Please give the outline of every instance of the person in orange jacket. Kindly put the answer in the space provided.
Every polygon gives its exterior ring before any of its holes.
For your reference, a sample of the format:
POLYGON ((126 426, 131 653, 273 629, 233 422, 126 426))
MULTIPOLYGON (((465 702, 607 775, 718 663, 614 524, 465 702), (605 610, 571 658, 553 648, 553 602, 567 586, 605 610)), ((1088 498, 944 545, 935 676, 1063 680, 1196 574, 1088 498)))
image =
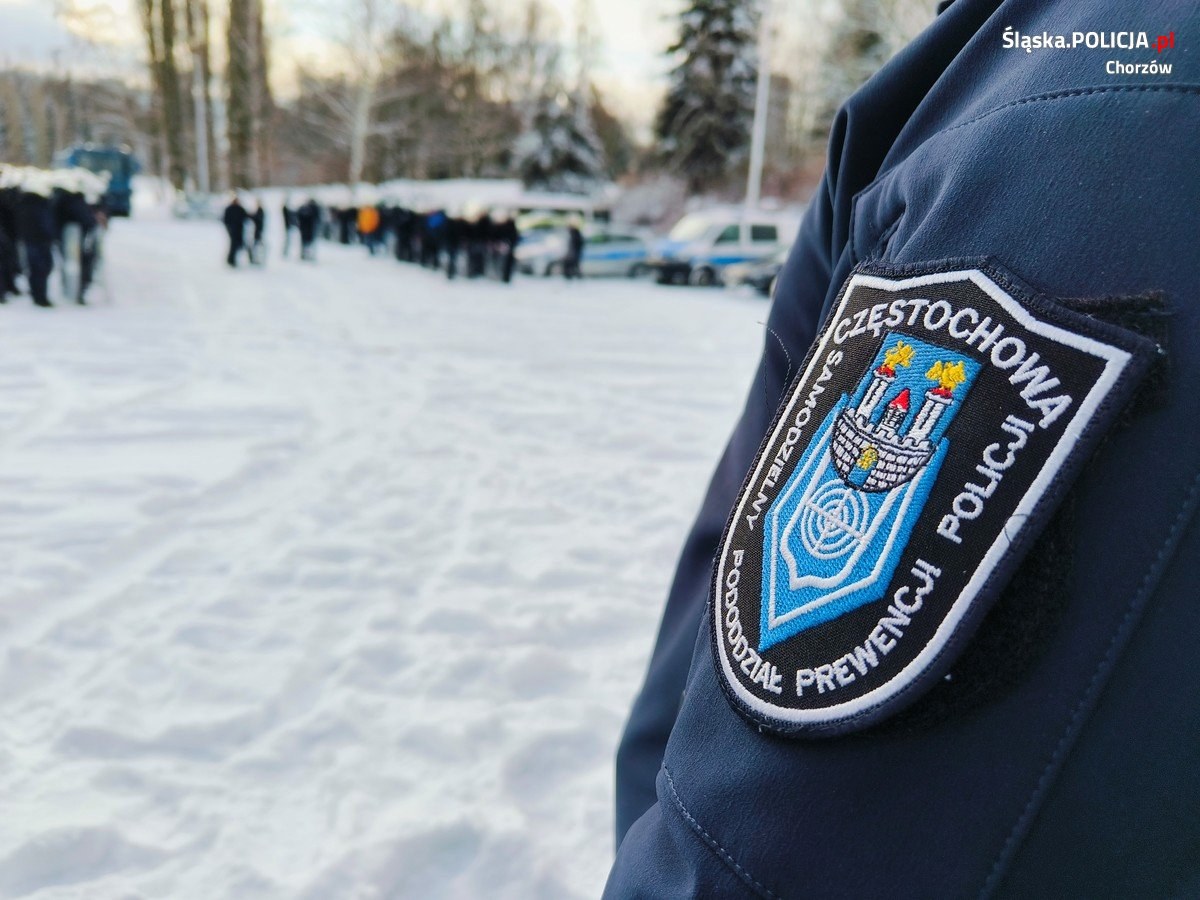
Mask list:
POLYGON ((357 222, 360 239, 372 255, 376 254, 379 244, 381 218, 377 207, 370 205, 365 205, 359 208, 357 222))

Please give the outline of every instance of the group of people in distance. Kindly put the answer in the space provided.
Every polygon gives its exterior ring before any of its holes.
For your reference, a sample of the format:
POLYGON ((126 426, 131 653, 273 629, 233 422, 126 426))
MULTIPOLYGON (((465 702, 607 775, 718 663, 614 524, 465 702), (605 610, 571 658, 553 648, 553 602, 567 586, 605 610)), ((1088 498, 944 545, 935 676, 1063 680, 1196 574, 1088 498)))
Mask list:
POLYGON ((438 209, 424 214, 402 209, 396 219, 395 253, 401 261, 417 262, 431 269, 444 268, 448 279, 453 279, 459 275, 461 258, 465 277, 476 278, 489 275, 507 283, 511 281, 515 266, 515 251, 521 237, 514 218, 506 211, 467 213, 459 217, 438 209))
MULTIPOLYGON (((400 261, 415 263, 434 270, 444 270, 450 280, 462 275, 469 278, 490 277, 508 283, 515 271, 515 252, 521 236, 513 214, 506 210, 470 210, 459 216, 444 209, 419 210, 388 202, 321 206, 313 197, 296 206, 289 195, 282 204, 284 231, 283 257, 290 257, 295 236, 299 236, 300 260, 315 261, 317 238, 346 245, 359 243, 373 256, 387 252, 400 261)), ((253 265, 265 262, 264 233, 267 215, 257 197, 245 202, 236 192, 223 212, 223 220, 229 239, 228 264, 233 268, 244 250, 253 265)), ((568 278, 579 277, 579 259, 583 248, 579 224, 573 220, 567 229, 568 240, 563 272, 568 278)))
POLYGON ((50 278, 57 261, 63 270, 63 295, 82 305, 95 274, 100 253, 101 239, 108 217, 103 201, 108 179, 80 168, 48 170, 0 165, 0 303, 22 293, 22 281, 34 304, 41 307, 52 307, 49 296, 50 278))
POLYGON ((515 266, 515 249, 520 240, 519 230, 510 212, 502 210, 476 210, 457 215, 443 209, 417 210, 396 204, 381 203, 364 205, 330 206, 320 211, 321 232, 325 238, 342 244, 362 243, 372 255, 388 251, 399 261, 416 263, 431 269, 443 269, 451 280, 462 274, 469 278, 491 276, 505 282, 511 281, 515 266))

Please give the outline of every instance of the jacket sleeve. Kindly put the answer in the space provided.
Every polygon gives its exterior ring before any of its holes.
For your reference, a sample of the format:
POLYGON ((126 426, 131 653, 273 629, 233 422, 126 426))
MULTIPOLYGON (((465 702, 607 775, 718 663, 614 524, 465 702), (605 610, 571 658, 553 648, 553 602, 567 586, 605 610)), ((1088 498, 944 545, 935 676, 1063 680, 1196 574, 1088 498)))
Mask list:
POLYGON ((791 253, 779 279, 765 334, 761 360, 742 414, 718 466, 696 522, 686 542, 669 596, 644 684, 631 713, 618 751, 616 786, 616 839, 619 846, 633 822, 655 803, 655 778, 680 705, 697 631, 706 601, 712 562, 725 521, 753 457, 786 388, 795 376, 825 312, 854 262, 848 243, 854 193, 873 180, 891 149, 893 138, 944 66, 987 16, 987 9, 964 7, 940 17, 938 27, 915 41, 880 74, 888 94, 881 102, 866 89, 839 112, 830 134, 826 172, 803 219, 791 253), (922 61, 918 74, 901 74, 915 58, 922 61))
POLYGON ((682 697, 686 678, 708 594, 712 560, 730 509, 783 391, 794 376, 815 333, 829 291, 832 267, 829 238, 833 210, 828 182, 805 214, 795 243, 779 279, 765 338, 765 347, 742 415, 722 456, 680 558, 645 681, 626 726, 617 756, 616 817, 618 846, 633 822, 655 804, 655 780, 682 697))
POLYGON ((713 554, 735 495, 803 347, 811 341, 824 300, 844 278, 845 254, 826 250, 836 203, 809 210, 769 321, 788 349, 776 349, 770 332, 756 382, 685 551, 646 683, 621 747, 621 843, 607 889, 608 897, 751 896, 1183 896, 1200 880, 1194 849, 1199 843, 1200 768, 1193 749, 1200 726, 1200 678, 1189 651, 1200 642, 1191 578, 1200 563, 1200 429, 1200 304, 1196 287, 1200 266, 1189 225, 1200 198, 1200 181, 1182 163, 1196 143, 1200 88, 1183 85, 1152 90, 1125 86, 1035 95, 934 133, 891 173, 856 192, 855 217, 844 243, 896 266, 962 256, 993 256, 1052 298, 1106 298, 1161 294, 1169 305, 1167 373, 1133 417, 1114 428, 1070 491, 1074 516, 1020 590, 1053 576, 1062 607, 1054 622, 985 620, 980 636, 1007 627, 1016 640, 1036 639, 1036 650, 1020 656, 991 641, 989 663, 971 669, 983 701, 937 713, 932 693, 912 710, 928 713, 841 737, 797 740, 764 735, 734 711, 721 689, 701 615, 707 596, 713 554))

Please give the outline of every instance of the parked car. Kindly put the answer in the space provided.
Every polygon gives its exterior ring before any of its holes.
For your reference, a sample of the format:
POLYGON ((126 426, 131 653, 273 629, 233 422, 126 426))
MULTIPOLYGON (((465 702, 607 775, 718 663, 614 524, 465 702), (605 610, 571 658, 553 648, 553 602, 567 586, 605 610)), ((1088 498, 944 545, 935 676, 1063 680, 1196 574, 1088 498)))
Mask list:
POLYGON ((555 213, 532 212, 519 215, 516 220, 523 244, 532 244, 563 233, 567 227, 568 221, 568 216, 555 213))
POLYGON ((791 248, 783 248, 766 258, 758 261, 733 264, 726 267, 724 274, 724 282, 727 286, 734 287, 748 285, 763 296, 770 296, 772 285, 787 259, 791 248))
MULTIPOLYGON (((649 249, 647 239, 633 231, 619 229, 592 227, 583 230, 584 242, 580 268, 583 276, 638 276, 649 271, 646 264, 649 249)), ((567 231, 560 230, 529 243, 523 238, 516 251, 517 268, 524 273, 549 276, 562 274, 567 247, 567 231)))
POLYGON ((227 198, 219 194, 205 194, 197 192, 185 192, 181 190, 176 192, 172 204, 172 213, 174 217, 182 219, 203 219, 207 220, 220 219, 226 202, 227 198))
POLYGON ((681 219, 666 238, 657 245, 648 263, 656 272, 659 283, 709 285, 722 283, 725 268, 734 264, 758 261, 779 251, 792 235, 778 219, 766 215, 745 217, 736 214, 694 213, 681 219))

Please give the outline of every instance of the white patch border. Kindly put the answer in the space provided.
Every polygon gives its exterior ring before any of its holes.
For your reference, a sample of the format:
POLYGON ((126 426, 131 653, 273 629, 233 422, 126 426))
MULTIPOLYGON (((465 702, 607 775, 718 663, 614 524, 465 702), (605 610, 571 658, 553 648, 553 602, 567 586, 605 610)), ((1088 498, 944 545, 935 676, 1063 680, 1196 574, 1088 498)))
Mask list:
MULTIPOLYGON (((1010 516, 1008 528, 1002 529, 927 644, 899 673, 880 686, 852 700, 815 710, 776 706, 750 692, 734 674, 722 632, 723 608, 719 589, 712 604, 719 656, 727 684, 750 710, 779 722, 797 725, 826 726, 840 723, 877 708, 902 692, 934 664, 1007 549, 1025 525, 1081 435, 1132 359, 1129 352, 1036 318, 979 268, 928 274, 900 280, 865 274, 852 275, 840 302, 793 393, 766 446, 773 448, 791 418, 805 386, 823 359, 837 323, 858 286, 893 292, 928 285, 972 281, 1028 330, 1106 361, 1101 375, 1076 410, 1057 445, 1010 516)), ((715 585, 725 584, 730 542, 753 491, 744 491, 719 551, 715 585)), ((748 484, 758 483, 771 454, 763 452, 748 484)))

